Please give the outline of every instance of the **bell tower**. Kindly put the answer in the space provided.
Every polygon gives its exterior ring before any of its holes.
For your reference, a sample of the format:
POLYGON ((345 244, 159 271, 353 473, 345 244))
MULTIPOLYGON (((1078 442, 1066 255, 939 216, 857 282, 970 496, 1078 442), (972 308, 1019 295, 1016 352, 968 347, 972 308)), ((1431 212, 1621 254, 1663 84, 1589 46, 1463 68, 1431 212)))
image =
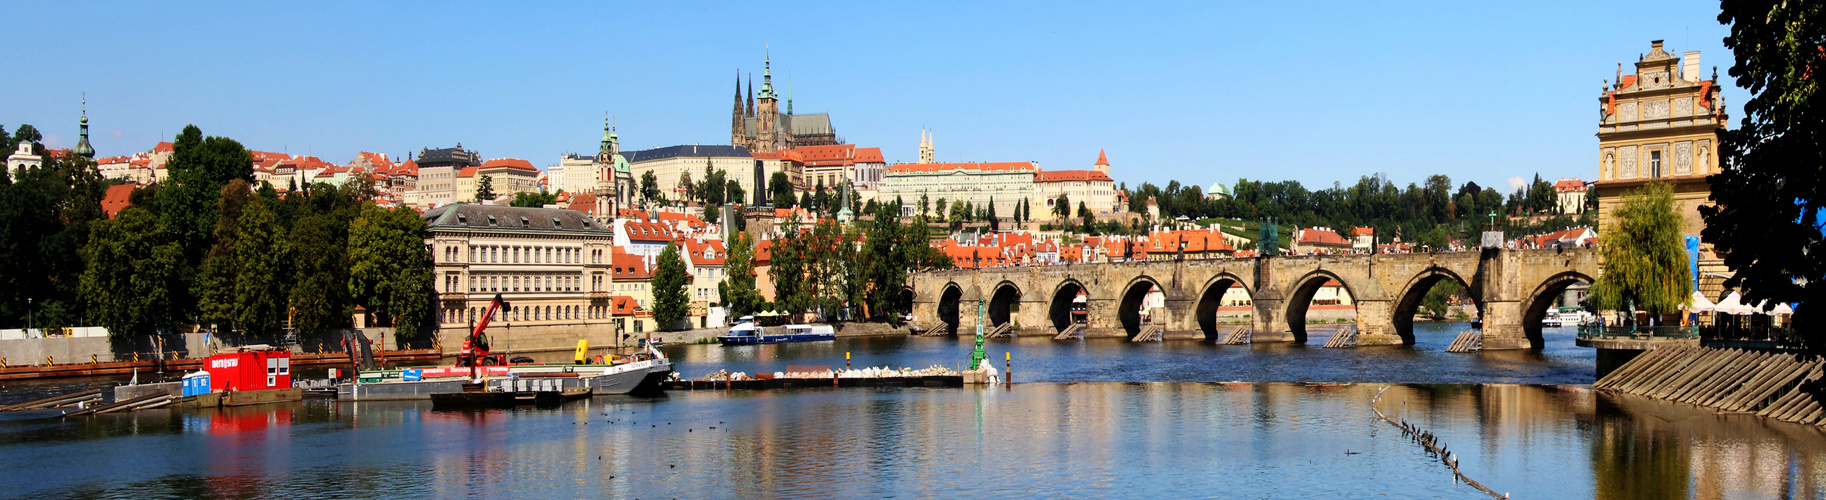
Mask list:
POLYGON ((779 138, 783 131, 778 130, 778 118, 777 97, 771 84, 771 61, 769 55, 765 61, 763 83, 756 104, 756 115, 757 131, 755 142, 750 149, 765 152, 778 151, 783 143, 779 138))

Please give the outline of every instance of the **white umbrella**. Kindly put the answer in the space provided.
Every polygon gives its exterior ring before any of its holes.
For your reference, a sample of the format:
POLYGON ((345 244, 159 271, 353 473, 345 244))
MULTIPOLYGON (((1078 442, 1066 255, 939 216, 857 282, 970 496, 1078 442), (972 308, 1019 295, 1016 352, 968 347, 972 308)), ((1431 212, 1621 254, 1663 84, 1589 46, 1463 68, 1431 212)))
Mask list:
POLYGON ((1793 315, 1793 309, 1787 304, 1783 302, 1777 302, 1773 309, 1767 314, 1774 315, 1793 315))
POLYGON ((1708 300, 1700 293, 1696 291, 1691 294, 1692 304, 1688 307, 1688 311, 1697 313, 1712 312, 1716 309, 1716 304, 1708 300))
POLYGON ((1714 310, 1719 313, 1726 314, 1741 315, 1754 314, 1756 310, 1742 303, 1742 296, 1737 292, 1732 292, 1724 299, 1717 303, 1714 310))

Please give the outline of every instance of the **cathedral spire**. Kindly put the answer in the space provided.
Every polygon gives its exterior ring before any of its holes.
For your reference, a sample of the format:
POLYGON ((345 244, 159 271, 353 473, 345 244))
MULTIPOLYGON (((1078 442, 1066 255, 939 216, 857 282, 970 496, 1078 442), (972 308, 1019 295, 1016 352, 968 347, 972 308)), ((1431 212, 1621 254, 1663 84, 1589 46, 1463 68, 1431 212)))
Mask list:
POLYGON ((88 119, 86 116, 86 91, 82 100, 82 114, 80 118, 80 136, 78 144, 74 148, 74 154, 91 159, 96 155, 89 141, 89 130, 88 119))
POLYGON ((771 84, 771 64, 770 49, 764 60, 764 78, 763 85, 761 90, 760 99, 775 99, 773 88, 771 84))
POLYGON ((789 76, 789 88, 787 101, 788 103, 787 115, 794 115, 793 108, 793 95, 792 84, 789 76))
POLYGON ((748 92, 747 92, 745 116, 751 117, 755 116, 754 107, 754 92, 752 82, 752 74, 748 74, 748 92))

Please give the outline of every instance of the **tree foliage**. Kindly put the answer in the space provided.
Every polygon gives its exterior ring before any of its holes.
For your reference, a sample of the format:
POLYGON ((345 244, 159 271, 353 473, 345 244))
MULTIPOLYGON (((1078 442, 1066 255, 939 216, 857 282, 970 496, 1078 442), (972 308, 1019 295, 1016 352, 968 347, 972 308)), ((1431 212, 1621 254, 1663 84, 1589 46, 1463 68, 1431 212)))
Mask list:
POLYGON ((1458 281, 1450 279, 1441 279, 1434 284, 1423 297, 1420 307, 1422 313, 1435 320, 1447 318, 1449 309, 1449 301, 1460 293, 1461 287, 1458 281))
POLYGON ((1615 224, 1600 235, 1602 263, 1601 274, 1591 288, 1589 302, 1597 308, 1609 310, 1629 310, 1644 309, 1652 313, 1674 312, 1687 303, 1694 287, 1688 268, 1688 260, 1680 234, 1682 219, 1674 207, 1672 187, 1664 182, 1646 184, 1636 192, 1625 196, 1614 212, 1615 224))
POLYGON ((795 207, 794 187, 787 173, 783 172, 774 172, 770 177, 768 186, 771 191, 771 199, 773 208, 785 208, 789 209, 795 207))
POLYGON ((689 279, 677 243, 669 243, 658 257, 656 268, 651 281, 654 304, 654 317, 661 329, 671 328, 686 316, 689 306, 689 296, 687 290, 689 279))
POLYGON ((184 258, 182 245, 162 225, 155 215, 139 207, 130 207, 117 214, 117 219, 96 221, 93 235, 83 252, 90 264, 81 276, 81 293, 93 322, 108 329, 112 337, 121 338, 154 332, 159 328, 172 326, 180 317, 175 314, 175 306, 187 285, 188 267, 184 258))
POLYGON ((490 201, 495 199, 497 195, 492 186, 492 177, 487 174, 480 174, 476 180, 476 196, 475 201, 478 202, 490 201))
POLYGON ((242 209, 238 222, 237 236, 233 253, 237 270, 234 281, 233 322, 241 329, 251 332, 267 332, 282 326, 286 316, 286 290, 288 286, 290 253, 285 228, 280 225, 276 215, 264 199, 255 198, 242 209))
POLYGON ((525 192, 517 193, 510 202, 510 206, 519 207, 529 207, 536 208, 557 203, 557 195, 554 193, 550 193, 543 191, 538 192, 525 192))
POLYGON ((739 232, 729 241, 725 263, 726 277, 719 285, 719 294, 728 308, 731 316, 740 317, 758 312, 763 298, 756 284, 757 278, 754 259, 755 251, 753 239, 745 232, 739 232))
POLYGON ((1707 224, 1701 235, 1725 255, 1724 262, 1735 271, 1726 286, 1743 288, 1747 304, 1770 300, 1797 303, 1793 320, 1812 348, 1826 348, 1826 334, 1812 326, 1826 300, 1826 213, 1826 108, 1821 95, 1826 62, 1826 5, 1822 2, 1774 2, 1726 0, 1718 20, 1732 27, 1724 43, 1732 50, 1736 64, 1728 70, 1736 85, 1753 92, 1738 128, 1721 133, 1720 172, 1710 178, 1714 207, 1699 208, 1707 224))
POLYGON ((424 241, 428 235, 425 223, 414 210, 405 207, 389 210, 370 204, 363 204, 358 217, 351 221, 348 230, 347 249, 350 259, 347 288, 350 298, 394 326, 398 335, 409 338, 415 334, 419 326, 431 317, 433 282, 431 264, 424 248, 424 241))

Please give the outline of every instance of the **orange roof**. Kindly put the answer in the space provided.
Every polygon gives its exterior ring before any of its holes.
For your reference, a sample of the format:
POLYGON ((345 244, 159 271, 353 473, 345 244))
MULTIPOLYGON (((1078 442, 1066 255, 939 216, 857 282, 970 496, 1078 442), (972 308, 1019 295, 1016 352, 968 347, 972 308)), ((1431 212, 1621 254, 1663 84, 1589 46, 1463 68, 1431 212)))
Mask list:
POLYGON ((154 152, 174 152, 174 143, 166 141, 168 142, 161 142, 157 143, 153 149, 154 152))
POLYGON ((1373 229, 1368 227, 1354 227, 1351 231, 1351 236, 1353 237, 1369 235, 1373 234, 1373 229))
POLYGON ((652 275, 651 270, 647 268, 643 258, 638 255, 624 253, 617 247, 612 254, 612 264, 613 268, 612 280, 640 280, 651 279, 652 275))
POLYGON ((282 153, 250 150, 248 152, 254 162, 263 162, 267 160, 280 159, 289 159, 290 155, 282 153))
POLYGON ((756 243, 754 250, 754 259, 756 267, 767 265, 771 257, 771 252, 774 242, 773 240, 764 240, 756 243))
POLYGON ((1110 165, 1105 154, 1104 150, 1100 148, 1098 159, 1094 165, 1104 166, 1108 166, 1110 165))
POLYGON ((1578 179, 1565 179, 1557 181, 1554 185, 1555 192, 1573 192, 1586 190, 1584 182, 1578 179))
POLYGON ((415 160, 409 160, 404 163, 399 165, 394 169, 396 174, 402 175, 417 176, 419 167, 415 160))
POLYGON ((836 145, 806 146, 793 149, 792 151, 802 155, 803 161, 807 166, 852 165, 855 146, 850 144, 836 145))
POLYGON ((672 241, 674 235, 672 230, 664 223, 629 220, 623 223, 623 229, 630 240, 645 241, 672 241))
POLYGON ((701 243, 694 239, 686 239, 683 243, 694 266, 721 266, 725 265, 727 255, 721 240, 707 240, 701 243))
POLYGON ((937 173, 956 170, 976 170, 986 172, 998 172, 1035 171, 1038 169, 1030 162, 997 162, 995 163, 965 163, 897 164, 888 168, 888 173, 937 173))
POLYGON ((458 178, 467 178, 474 177, 478 168, 479 167, 471 166, 470 167, 466 167, 459 171, 457 175, 458 178))
POLYGON ((1348 246, 1351 244, 1336 233, 1329 229, 1314 227, 1300 230, 1298 244, 1305 245, 1348 246))
POLYGON ((130 206, 130 197, 132 192, 136 186, 132 184, 122 184, 109 187, 106 192, 104 197, 101 201, 101 205, 104 211, 110 219, 114 218, 119 212, 130 206))
POLYGON ((492 170, 505 168, 510 169, 522 170, 530 172, 537 172, 539 169, 526 160, 511 158, 502 158, 485 161, 479 168, 484 169, 492 170))
MULTIPOLYGON (((567 208, 579 211, 589 215, 595 215, 596 205, 596 196, 592 193, 577 193, 569 197, 567 208)), ((569 193, 561 193, 561 197, 569 193)))
POLYGON ((1081 182, 1092 181, 1113 181, 1108 175, 1096 170, 1066 170, 1062 171, 1039 171, 1033 182, 1064 182, 1077 181, 1081 182))
POLYGON ((857 148, 855 151, 854 161, 857 163, 886 163, 883 155, 879 147, 871 147, 867 148, 857 148))
POLYGON ((805 163, 804 155, 796 150, 779 150, 779 151, 768 153, 759 152, 751 153, 751 157, 762 159, 784 160, 801 163, 805 163))
POLYGON ((630 296, 617 295, 611 297, 613 310, 612 315, 631 315, 640 309, 637 300, 630 296))

